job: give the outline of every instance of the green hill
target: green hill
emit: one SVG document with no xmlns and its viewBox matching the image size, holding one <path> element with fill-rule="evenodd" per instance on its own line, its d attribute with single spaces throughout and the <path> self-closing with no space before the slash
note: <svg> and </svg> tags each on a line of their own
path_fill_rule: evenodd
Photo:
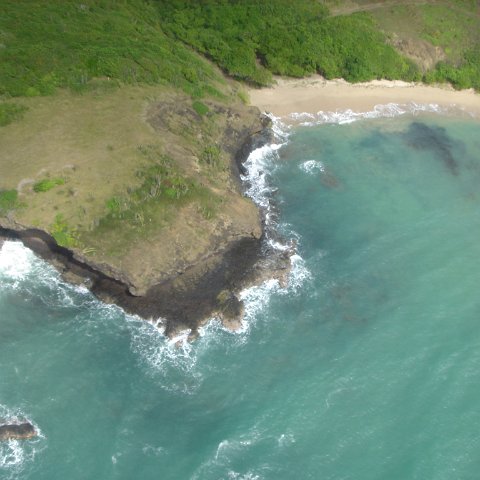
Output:
<svg viewBox="0 0 480 480">
<path fill-rule="evenodd" d="M 223 81 L 213 68 L 181 43 L 165 35 L 160 24 L 160 12 L 148 2 L 141 0 L 116 1 L 112 0 L 85 0 L 81 2 L 68 0 L 2 0 L 0 20 L 0 96 L 34 96 L 51 94 L 59 87 L 68 87 L 75 91 L 84 91 L 90 89 L 109 88 L 117 82 L 128 84 L 163 84 L 177 87 L 194 96 L 201 96 L 207 93 L 217 94 L 213 84 Z"/>
</svg>

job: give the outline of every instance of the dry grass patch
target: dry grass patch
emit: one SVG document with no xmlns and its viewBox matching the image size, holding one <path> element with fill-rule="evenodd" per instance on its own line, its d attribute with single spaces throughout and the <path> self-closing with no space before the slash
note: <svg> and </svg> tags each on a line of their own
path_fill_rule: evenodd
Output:
<svg viewBox="0 0 480 480">
<path fill-rule="evenodd" d="M 202 108 L 195 108 L 190 97 L 165 87 L 129 86 L 98 95 L 92 92 L 78 95 L 63 91 L 51 97 L 39 97 L 23 100 L 28 107 L 23 119 L 0 129 L 1 192 L 15 192 L 15 202 L 26 207 L 13 210 L 15 222 L 49 231 L 59 244 L 73 249 L 96 264 L 108 265 L 108 273 L 125 279 L 136 292 L 144 292 L 152 282 L 172 275 L 207 256 L 238 236 L 259 232 L 259 219 L 255 206 L 241 195 L 231 173 L 231 156 L 241 137 L 258 119 L 258 112 L 239 103 L 235 105 L 212 99 L 203 99 Z"/>
</svg>

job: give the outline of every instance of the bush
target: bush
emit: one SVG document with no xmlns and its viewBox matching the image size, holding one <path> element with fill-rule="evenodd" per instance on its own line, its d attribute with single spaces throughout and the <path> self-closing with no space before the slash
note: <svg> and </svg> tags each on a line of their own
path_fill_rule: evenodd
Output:
<svg viewBox="0 0 480 480">
<path fill-rule="evenodd" d="M 0 103 L 0 126 L 6 126 L 14 121 L 22 118 L 24 113 L 28 109 L 25 106 L 14 103 Z"/>
<path fill-rule="evenodd" d="M 0 214 L 4 214 L 13 209 L 19 206 L 18 198 L 18 194 L 17 190 L 11 189 L 13 190 L 0 190 Z"/>
<path fill-rule="evenodd" d="M 71 228 L 66 220 L 62 214 L 57 214 L 53 223 L 50 228 L 51 234 L 59 246 L 68 247 L 66 248 L 77 246 L 78 243 L 75 230 Z"/>
<path fill-rule="evenodd" d="M 198 115 L 202 116 L 206 115 L 209 111 L 209 110 L 208 106 L 201 102 L 197 101 L 194 101 L 192 105 L 193 108 Z"/>
<path fill-rule="evenodd" d="M 37 193 L 46 192 L 59 185 L 63 185 L 65 182 L 65 180 L 61 178 L 54 178 L 52 179 L 43 179 L 33 185 L 33 190 Z"/>
<path fill-rule="evenodd" d="M 212 167 L 217 168 L 220 166 L 221 155 L 221 151 L 219 147 L 215 145 L 212 145 L 205 148 L 202 153 L 200 159 L 202 162 Z"/>
<path fill-rule="evenodd" d="M 344 17 L 328 17 L 328 10 L 317 1 L 311 0 L 272 0 L 235 2 L 224 0 L 206 0 L 202 2 L 192 2 L 184 0 L 157 0 L 165 31 L 170 35 L 186 43 L 215 61 L 222 69 L 235 78 L 258 85 L 266 85 L 272 82 L 272 74 L 300 77 L 318 72 L 329 78 L 343 77 L 350 81 L 363 81 L 375 78 L 402 78 L 408 80 L 418 77 L 418 68 L 385 42 L 385 38 L 369 16 L 361 14 Z"/>
<path fill-rule="evenodd" d="M 423 80 L 427 83 L 438 83 L 449 82 L 457 89 L 462 89 L 473 88 L 480 91 L 480 47 L 466 52 L 460 65 L 456 65 L 446 62 L 438 62 L 435 68 L 425 74 Z"/>
</svg>

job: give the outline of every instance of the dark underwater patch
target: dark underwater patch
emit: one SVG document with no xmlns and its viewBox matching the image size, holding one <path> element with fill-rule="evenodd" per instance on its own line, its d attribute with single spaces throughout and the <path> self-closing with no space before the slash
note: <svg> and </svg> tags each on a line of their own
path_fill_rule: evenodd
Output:
<svg viewBox="0 0 480 480">
<path fill-rule="evenodd" d="M 442 161 L 452 175 L 458 175 L 459 165 L 453 153 L 453 149 L 463 149 L 463 144 L 450 138 L 446 132 L 445 128 L 436 126 L 430 126 L 424 123 L 418 122 L 413 122 L 408 129 L 403 135 L 404 141 L 412 148 L 419 150 L 428 150 L 434 153 L 435 157 Z"/>
<path fill-rule="evenodd" d="M 382 132 L 378 129 L 372 133 L 362 139 L 358 144 L 361 148 L 368 149 L 382 150 L 382 148 L 388 141 L 388 136 Z"/>
</svg>

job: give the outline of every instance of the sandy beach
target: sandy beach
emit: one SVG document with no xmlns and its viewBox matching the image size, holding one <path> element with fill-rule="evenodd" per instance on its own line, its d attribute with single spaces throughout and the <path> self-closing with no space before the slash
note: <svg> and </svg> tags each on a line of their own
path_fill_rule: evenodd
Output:
<svg viewBox="0 0 480 480">
<path fill-rule="evenodd" d="M 480 95 L 475 93 L 473 89 L 460 91 L 455 90 L 450 86 L 429 86 L 419 83 L 411 83 L 400 81 L 377 80 L 365 83 L 351 84 L 341 79 L 328 81 L 317 75 L 304 79 L 292 79 L 276 78 L 276 85 L 270 88 L 252 89 L 249 92 L 251 103 L 264 111 L 286 119 L 290 114 L 303 112 L 313 114 L 320 112 L 335 112 L 349 110 L 356 112 L 365 112 L 372 111 L 377 105 L 397 104 L 401 105 L 416 104 L 429 105 L 433 104 L 443 108 L 451 108 L 471 114 L 480 118 Z"/>
</svg>

